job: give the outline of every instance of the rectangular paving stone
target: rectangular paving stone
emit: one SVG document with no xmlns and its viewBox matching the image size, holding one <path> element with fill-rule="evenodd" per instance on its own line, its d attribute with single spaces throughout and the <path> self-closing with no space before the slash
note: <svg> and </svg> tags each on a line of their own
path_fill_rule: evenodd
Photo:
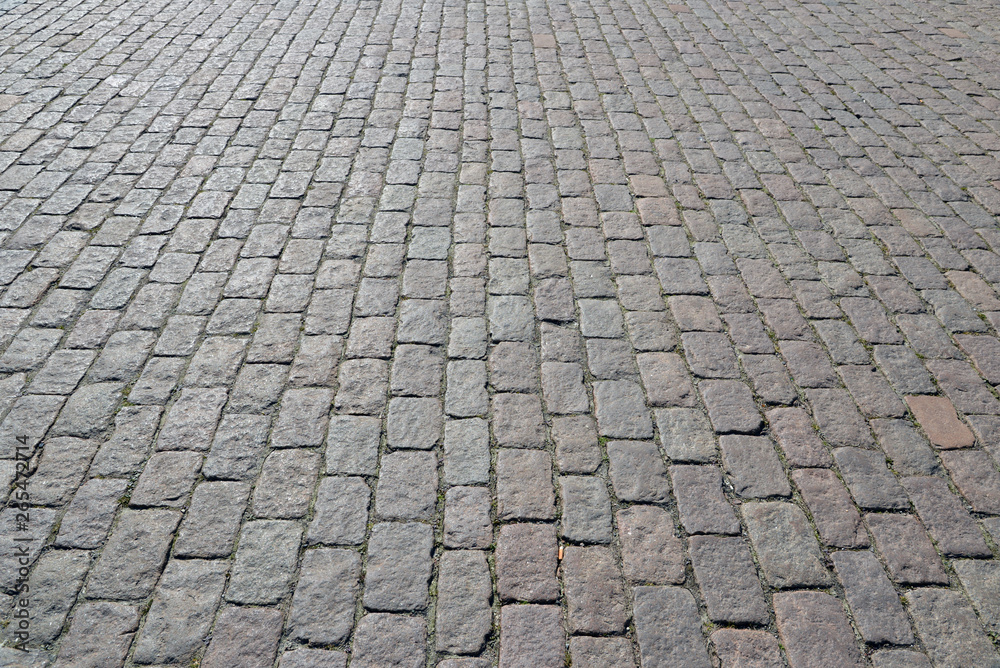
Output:
<svg viewBox="0 0 1000 668">
<path fill-rule="evenodd" d="M 330 418 L 326 442 L 326 467 L 328 473 L 339 473 L 359 475 L 374 475 L 376 470 L 381 424 L 379 418 L 357 416 L 335 415 Z"/>
<path fill-rule="evenodd" d="M 827 593 L 803 591 L 778 593 L 773 599 L 779 634 L 785 647 L 790 664 L 796 667 L 818 667 L 833 664 L 845 666 L 863 666 L 864 662 L 856 643 L 854 635 L 842 608 L 842 603 Z"/>
<path fill-rule="evenodd" d="M 545 432 L 540 400 L 538 396 L 530 394 L 521 394 L 506 393 L 493 395 L 491 402 L 493 433 L 498 446 L 516 448 L 539 448 L 544 446 Z"/>
<path fill-rule="evenodd" d="M 783 665 L 783 661 L 777 639 L 768 632 L 754 630 L 725 628 L 715 631 L 711 636 L 712 642 L 723 666 L 736 666 L 742 661 L 767 668 Z"/>
<path fill-rule="evenodd" d="M 720 447 L 723 462 L 731 478 L 735 493 L 745 498 L 763 498 L 773 496 L 790 496 L 791 489 L 773 445 L 769 438 L 732 435 L 720 437 Z"/>
<path fill-rule="evenodd" d="M 571 546 L 566 548 L 562 566 L 563 585 L 567 602 L 567 616 L 569 631 L 574 634 L 590 633 L 595 634 L 620 633 L 624 630 L 627 619 L 625 593 L 620 573 L 611 550 L 604 547 L 577 547 Z"/>
<path fill-rule="evenodd" d="M 434 513 L 437 499 L 438 480 L 437 471 L 438 460 L 436 453 L 419 451 L 388 452 L 382 456 L 376 492 L 375 510 L 379 517 L 390 519 L 431 519 Z"/>
<path fill-rule="evenodd" d="M 833 471 L 826 469 L 801 469 L 792 472 L 792 479 L 800 491 L 813 519 L 822 541 L 831 546 L 844 548 L 865 547 L 869 544 L 868 537 L 858 511 L 844 485 Z"/>
<path fill-rule="evenodd" d="M 694 386 L 681 358 L 676 354 L 655 352 L 657 353 L 640 353 L 636 358 L 643 384 L 651 406 L 658 407 L 676 406 L 683 407 L 693 407 L 697 400 Z"/>
<path fill-rule="evenodd" d="M 855 501 L 861 508 L 880 510 L 905 510 L 909 507 L 905 493 L 896 478 L 886 466 L 885 456 L 876 451 L 864 450 L 860 448 L 839 448 L 833 451 L 833 455 L 842 476 Z"/>
<path fill-rule="evenodd" d="M 753 434 L 758 432 L 763 424 L 749 388 L 743 382 L 730 380 L 718 380 L 716 381 L 702 381 L 700 387 L 712 424 L 716 432 L 721 434 L 732 433 Z"/>
<path fill-rule="evenodd" d="M 640 439 L 653 437 L 652 420 L 641 390 L 636 383 L 628 381 L 602 381 L 594 383 L 595 412 L 598 424 L 598 430 L 601 435 L 613 438 Z"/>
<path fill-rule="evenodd" d="M 167 556 L 173 534 L 181 518 L 180 513 L 170 510 L 137 510 L 125 509 L 122 513 L 101 554 L 91 571 L 87 584 L 87 597 L 123 600 L 144 598 L 152 592 Z"/>
<path fill-rule="evenodd" d="M 633 610 L 640 658 L 642 666 L 661 667 L 680 665 L 696 667 L 712 665 L 702 637 L 700 621 L 693 596 L 685 589 L 678 587 L 643 587 L 635 588 Z"/>
<path fill-rule="evenodd" d="M 212 638 L 200 665 L 210 668 L 221 668 L 228 665 L 241 665 L 250 668 L 264 668 L 272 664 L 277 651 L 282 628 L 282 611 L 273 608 L 227 607 L 219 615 L 213 628 Z"/>
<path fill-rule="evenodd" d="M 927 441 L 910 422 L 902 420 L 880 419 L 871 421 L 871 425 L 879 445 L 892 462 L 893 470 L 902 475 L 933 475 L 941 472 L 941 467 Z"/>
<path fill-rule="evenodd" d="M 936 588 L 924 588 L 913 590 L 904 595 L 911 616 L 914 620 L 918 636 L 923 640 L 934 665 L 960 665 L 964 663 L 987 666 L 1000 665 L 1000 659 L 977 619 L 972 608 L 958 592 Z"/>
<path fill-rule="evenodd" d="M 399 666 L 403 668 L 419 668 L 425 659 L 427 630 L 424 618 L 380 613 L 366 615 L 359 621 L 353 641 L 352 664 L 369 668 L 388 665 Z"/>
<path fill-rule="evenodd" d="M 913 503 L 921 520 L 928 529 L 939 550 L 947 556 L 990 557 L 992 553 L 984 542 L 981 530 L 959 499 L 951 492 L 945 479 L 934 477 L 911 477 L 902 479 L 902 484 Z"/>
<path fill-rule="evenodd" d="M 884 559 L 894 581 L 898 583 L 919 584 L 937 584 L 946 583 L 948 579 L 938 555 L 924 529 L 916 519 L 909 515 L 885 514 L 867 514 L 864 519 L 874 538 L 876 547 Z"/>
<path fill-rule="evenodd" d="M 371 492 L 366 482 L 360 477 L 332 477 L 324 477 L 319 484 L 314 505 L 314 515 L 310 523 L 306 538 L 308 544 L 349 545 L 360 545 L 364 540 L 368 518 Z"/>
<path fill-rule="evenodd" d="M 479 418 L 460 420 L 450 420 L 445 423 L 443 450 L 444 450 L 444 481 L 449 485 L 484 483 L 489 482 L 490 460 L 489 432 L 487 421 Z"/>
<path fill-rule="evenodd" d="M 609 441 L 606 446 L 609 460 L 609 474 L 614 492 L 620 501 L 627 501 L 651 503 L 664 503 L 669 497 L 669 485 L 662 457 L 654 442 L 642 441 Z"/>
<path fill-rule="evenodd" d="M 519 523 L 502 526 L 499 531 L 495 550 L 496 565 L 497 591 L 502 601 L 549 602 L 557 599 L 559 587 L 556 575 L 557 561 L 556 533 L 553 524 Z"/>
<path fill-rule="evenodd" d="M 731 506 L 723 494 L 723 482 L 720 470 L 714 466 L 675 466 L 669 468 L 682 525 L 689 533 L 736 534 L 740 533 L 740 525 Z"/>
<path fill-rule="evenodd" d="M 202 464 L 202 454 L 194 452 L 157 452 L 150 457 L 132 492 L 130 505 L 134 507 L 144 507 L 163 506 L 182 508 L 187 502 L 188 496 L 193 488 Z"/>
<path fill-rule="evenodd" d="M 145 623 L 137 641 L 133 659 L 140 663 L 182 662 L 189 661 L 202 648 L 204 639 L 210 628 L 216 610 L 220 602 L 229 565 L 226 561 L 172 560 L 167 566 L 156 590 Z"/>
<path fill-rule="evenodd" d="M 631 643 L 626 638 L 612 637 L 577 636 L 569 639 L 569 650 L 573 665 L 582 666 L 586 668 L 600 668 L 614 666 L 624 668 L 635 668 L 636 664 L 632 651 Z"/>
<path fill-rule="evenodd" d="M 815 430 L 810 416 L 802 408 L 775 408 L 766 414 L 772 434 L 789 464 L 799 467 L 827 467 L 832 463 L 832 459 Z"/>
<path fill-rule="evenodd" d="M 556 463 L 562 473 L 593 473 L 598 467 L 602 457 L 598 442 L 595 421 L 591 416 L 573 416 L 552 419 L 551 438 L 555 443 Z"/>
<path fill-rule="evenodd" d="M 812 410 L 813 417 L 819 427 L 821 435 L 829 442 L 834 445 L 862 447 L 870 447 L 873 443 L 868 427 L 851 398 L 843 389 L 812 389 L 805 392 Z"/>
<path fill-rule="evenodd" d="M 308 511 L 320 466 L 320 458 L 318 453 L 303 449 L 273 450 L 267 457 L 265 458 L 252 499 L 251 506 L 255 516 L 261 518 L 292 519 L 304 517 Z"/>
<path fill-rule="evenodd" d="M 622 563 L 625 576 L 630 582 L 657 584 L 682 584 L 685 578 L 684 562 L 681 543 L 676 534 L 672 518 L 667 512 L 658 507 L 635 505 L 615 513 L 622 547 Z"/>
<path fill-rule="evenodd" d="M 559 608 L 555 606 L 531 605 L 506 605 L 501 610 L 501 628 L 505 629 L 501 636 L 499 667 L 504 668 L 527 668 L 533 666 L 543 666 L 547 668 L 557 668 L 565 663 L 565 632 L 562 627 Z"/>
<path fill-rule="evenodd" d="M 350 550 L 334 549 L 306 550 L 288 616 L 287 627 L 292 638 L 316 644 L 333 645 L 343 643 L 351 632 L 354 621 L 355 603 L 361 570 L 361 561 L 358 554 Z"/>
<path fill-rule="evenodd" d="M 664 453 L 673 461 L 704 463 L 713 460 L 716 455 L 717 449 L 711 424 L 703 411 L 697 409 L 681 408 L 664 408 L 655 410 L 656 423 Z"/>
<path fill-rule="evenodd" d="M 110 667 L 123 666 L 135 632 L 138 628 L 140 617 L 136 607 L 120 603 L 97 602 L 82 604 L 76 612 L 62 643 L 56 662 L 65 665 L 101 665 Z"/>
<path fill-rule="evenodd" d="M 831 580 L 828 572 L 822 562 L 820 551 L 804 513 L 796 506 L 788 502 L 761 502 L 757 503 L 745 503 L 740 510 L 763 573 L 769 584 L 777 588 L 788 588 L 800 586 L 827 586 Z"/>
<path fill-rule="evenodd" d="M 1000 622 L 1000 617 L 997 605 L 997 589 L 1000 584 L 1000 573 L 995 562 L 991 561 L 969 560 L 955 560 L 953 566 L 962 584 L 972 601 L 973 605 L 986 625 L 988 630 L 995 630 Z"/>
<path fill-rule="evenodd" d="M 489 567 L 484 552 L 468 550 L 446 551 L 442 556 L 438 584 L 438 607 L 436 621 L 436 647 L 438 651 L 460 654 L 476 654 L 483 648 L 492 626 L 492 614 L 490 603 L 492 590 Z"/>
<path fill-rule="evenodd" d="M 606 481 L 598 477 L 582 476 L 560 476 L 558 481 L 560 489 L 560 498 L 563 511 L 561 523 L 561 530 L 564 538 L 576 543 L 610 543 L 612 538 L 611 507 Z"/>
<path fill-rule="evenodd" d="M 363 600 L 366 609 L 385 611 L 403 611 L 420 610 L 427 606 L 428 588 L 431 572 L 431 552 L 433 545 L 433 534 L 430 526 L 416 523 L 379 523 L 373 528 L 368 547 L 368 559 Z"/>
<path fill-rule="evenodd" d="M 237 551 L 225 597 L 227 601 L 243 604 L 272 605 L 287 595 L 297 562 L 303 529 L 291 520 L 254 520 L 244 524 L 240 533 Z"/>
<path fill-rule="evenodd" d="M 215 432 L 212 444 L 202 469 L 202 474 L 208 479 L 253 480 L 263 458 L 269 420 L 266 416 L 244 415 L 235 414 L 224 416 Z"/>
<path fill-rule="evenodd" d="M 881 565 L 871 552 L 863 551 L 853 552 L 842 551 L 833 553 L 832 558 L 837 575 L 844 587 L 846 597 L 857 625 L 865 641 L 869 643 L 890 643 L 896 645 L 908 645 L 914 642 L 908 619 L 894 589 Z"/>
<path fill-rule="evenodd" d="M 712 536 L 693 536 L 690 540 L 691 557 L 694 570 L 711 619 L 716 622 L 767 624 L 769 617 L 761 586 L 756 573 L 749 549 L 744 539 Z"/>
<path fill-rule="evenodd" d="M 179 529 L 173 552 L 177 556 L 209 558 L 226 557 L 232 553 L 233 546 L 250 492 L 249 485 L 241 482 L 212 481 L 199 484 L 196 488 Z"/>
<path fill-rule="evenodd" d="M 970 503 L 974 511 L 993 514 L 1000 512 L 1000 475 L 987 454 L 978 450 L 957 450 L 940 452 L 940 458 L 958 490 Z"/>
<path fill-rule="evenodd" d="M 27 633 L 29 643 L 35 645 L 50 643 L 59 636 L 69 613 L 81 589 L 90 564 L 90 553 L 80 550 L 57 550 L 48 552 L 40 557 L 27 581 L 27 592 L 31 592 L 30 607 L 15 605 L 15 614 L 24 608 L 28 608 L 27 630 L 21 630 L 21 619 L 14 616 L 5 630 L 5 639 L 12 645 L 20 644 L 24 638 L 17 633 Z"/>
<path fill-rule="evenodd" d="M 544 520 L 555 518 L 555 495 L 552 482 L 551 457 L 548 452 L 537 450 L 507 449 L 498 450 L 495 467 L 496 477 L 497 518 L 501 520 L 524 519 Z"/>
</svg>

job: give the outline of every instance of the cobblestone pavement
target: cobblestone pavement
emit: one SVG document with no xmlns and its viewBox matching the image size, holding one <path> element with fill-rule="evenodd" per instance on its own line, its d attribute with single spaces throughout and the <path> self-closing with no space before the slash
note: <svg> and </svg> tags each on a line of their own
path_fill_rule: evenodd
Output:
<svg viewBox="0 0 1000 668">
<path fill-rule="evenodd" d="M 584 0 L 5 0 L 0 27 L 0 469 L 0 576 L 1 666 L 113 667 L 139 665 L 215 668 L 524 667 L 899 666 L 997 667 L 1000 626 L 1000 295 L 1000 9 L 993 0 L 730 1 Z"/>
</svg>

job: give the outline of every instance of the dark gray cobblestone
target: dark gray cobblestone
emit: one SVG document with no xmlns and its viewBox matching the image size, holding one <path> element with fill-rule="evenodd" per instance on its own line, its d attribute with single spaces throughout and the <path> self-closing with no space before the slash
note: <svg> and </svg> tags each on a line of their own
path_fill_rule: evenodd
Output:
<svg viewBox="0 0 1000 668">
<path fill-rule="evenodd" d="M 999 666 L 1000 422 L 1000 10 L 984 0 L 831 3 L 607 0 L 230 0 L 35 0 L 0 2 L 0 503 L 0 664 L 13 666 L 420 667 L 888 666 Z M 23 582 L 31 591 L 27 642 L 18 637 Z"/>
</svg>

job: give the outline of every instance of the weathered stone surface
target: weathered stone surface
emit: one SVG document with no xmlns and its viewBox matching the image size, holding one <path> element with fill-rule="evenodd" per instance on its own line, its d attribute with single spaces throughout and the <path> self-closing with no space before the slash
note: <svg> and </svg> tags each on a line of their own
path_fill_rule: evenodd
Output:
<svg viewBox="0 0 1000 668">
<path fill-rule="evenodd" d="M 859 513 L 843 484 L 833 472 L 825 469 L 801 469 L 792 472 L 792 478 L 801 493 L 812 516 L 822 541 L 830 546 L 843 548 L 866 547 L 869 542 Z"/>
<path fill-rule="evenodd" d="M 524 394 L 495 394 L 492 399 L 493 418 L 492 423 L 494 436 L 498 445 L 504 447 L 527 448 L 540 448 L 544 446 L 545 434 L 540 401 L 537 396 Z"/>
<path fill-rule="evenodd" d="M 139 613 L 135 606 L 118 603 L 96 602 L 83 604 L 76 610 L 62 644 L 55 665 L 76 666 L 98 666 L 117 667 L 123 665 L 130 645 L 139 623 Z"/>
<path fill-rule="evenodd" d="M 767 419 L 774 437 L 789 464 L 796 467 L 829 467 L 833 461 L 814 428 L 810 416 L 802 408 L 778 408 L 767 412 Z"/>
<path fill-rule="evenodd" d="M 952 403 L 946 397 L 918 396 L 907 396 L 906 401 L 917 422 L 923 429 L 932 443 L 942 448 L 954 448 L 969 447 L 974 444 L 974 437 L 969 428 L 959 421 Z"/>
<path fill-rule="evenodd" d="M 430 519 L 434 512 L 437 499 L 437 456 L 431 452 L 394 452 L 385 454 L 382 458 L 379 480 L 376 489 L 376 512 L 380 517 L 392 519 Z"/>
<path fill-rule="evenodd" d="M 644 587 L 635 587 L 633 608 L 641 665 L 661 668 L 677 665 L 691 666 L 696 668 L 712 666 L 701 632 L 701 625 L 694 599 L 690 592 L 680 587 Z"/>
<path fill-rule="evenodd" d="M 603 436 L 614 438 L 639 439 L 650 438 L 654 435 L 652 421 L 641 390 L 637 384 L 629 381 L 601 381 L 594 384 L 595 409 L 599 432 Z"/>
<path fill-rule="evenodd" d="M 29 606 L 24 606 L 29 613 L 27 633 L 30 645 L 43 645 L 51 642 L 58 637 L 81 588 L 90 565 L 90 553 L 80 550 L 58 550 L 48 552 L 40 557 L 28 580 Z M 17 645 L 23 639 L 16 635 L 21 629 L 21 618 L 14 617 L 5 630 L 5 639 L 12 645 Z M 15 610 L 19 612 L 22 606 L 18 605 Z"/>
<path fill-rule="evenodd" d="M 561 502 L 563 510 L 562 521 L 562 534 L 565 539 L 575 542 L 588 543 L 610 543 L 612 536 L 611 507 L 606 483 L 599 477 L 569 476 L 560 476 L 559 481 Z"/>
<path fill-rule="evenodd" d="M 358 477 L 327 477 L 320 480 L 314 505 L 314 515 L 307 532 L 306 539 L 308 544 L 349 545 L 357 545 L 364 541 L 368 519 L 371 490 L 363 479 Z"/>
<path fill-rule="evenodd" d="M 711 639 L 723 668 L 736 668 L 742 666 L 749 668 L 776 668 L 784 665 L 777 639 L 768 632 L 742 629 L 720 629 L 711 634 Z"/>
<path fill-rule="evenodd" d="M 709 536 L 693 536 L 690 540 L 690 550 L 693 567 L 711 619 L 718 622 L 766 624 L 769 618 L 760 583 L 757 577 L 749 549 L 744 539 Z"/>
<path fill-rule="evenodd" d="M 507 631 L 502 634 L 499 665 L 503 668 L 529 668 L 535 666 L 554 668 L 564 665 L 565 657 L 565 633 L 562 627 L 559 608 L 555 606 L 529 605 L 518 606 L 508 605 L 502 608 L 500 626 Z"/>
<path fill-rule="evenodd" d="M 716 381 L 704 381 L 699 385 L 714 429 L 719 433 L 737 433 L 750 434 L 757 433 L 763 424 L 749 388 L 740 381 L 718 380 Z"/>
<path fill-rule="evenodd" d="M 507 525 L 500 528 L 495 551 L 498 594 L 503 601 L 511 600 L 537 602 L 554 601 L 558 595 L 559 588 L 556 576 L 557 554 L 555 526 L 546 524 L 519 523 Z"/>
<path fill-rule="evenodd" d="M 955 560 L 953 564 L 954 569 L 977 611 L 989 630 L 994 631 L 1000 627 L 1000 576 L 1000 569 L 995 561 L 965 560 Z"/>
<path fill-rule="evenodd" d="M 501 520 L 526 519 L 544 520 L 553 518 L 555 514 L 555 495 L 552 482 L 551 457 L 546 451 L 534 450 L 502 449 L 497 453 L 495 466 L 497 481 L 497 517 Z"/>
<path fill-rule="evenodd" d="M 814 667 L 833 665 L 844 666 L 864 666 L 863 658 L 856 644 L 854 635 L 843 611 L 841 602 L 826 593 L 802 591 L 774 594 L 774 606 L 778 630 L 790 662 L 793 666 Z"/>
<path fill-rule="evenodd" d="M 620 633 L 624 630 L 627 619 L 624 586 L 612 552 L 606 547 L 571 547 L 566 547 L 562 567 L 563 587 L 567 602 L 567 616 L 569 631 L 574 634 L 599 634 Z"/>
<path fill-rule="evenodd" d="M 702 411 L 696 409 L 678 408 L 665 408 L 655 410 L 657 427 L 664 452 L 672 461 L 705 463 L 714 459 L 717 452 L 712 426 Z"/>
<path fill-rule="evenodd" d="M 241 532 L 225 600 L 237 603 L 262 605 L 273 604 L 287 595 L 296 565 L 302 536 L 302 528 L 292 521 L 278 520 L 256 520 L 244 524 Z"/>
<path fill-rule="evenodd" d="M 366 668 L 373 668 L 390 665 L 402 668 L 418 668 L 425 663 L 426 622 L 422 618 L 380 613 L 365 615 L 358 623 L 353 642 L 352 664 Z"/>
<path fill-rule="evenodd" d="M 766 438 L 730 435 L 720 438 L 720 448 L 724 464 L 732 479 L 735 492 L 745 498 L 761 498 L 773 496 L 789 496 L 791 490 L 780 461 L 770 440 Z"/>
<path fill-rule="evenodd" d="M 361 569 L 361 561 L 358 554 L 350 550 L 334 549 L 306 550 L 302 564 L 298 583 L 294 592 L 286 626 L 293 638 L 315 644 L 336 645 L 346 640 L 353 627 L 356 597 Z"/>
<path fill-rule="evenodd" d="M 220 613 L 213 628 L 212 639 L 200 665 L 210 668 L 239 665 L 249 668 L 265 668 L 273 663 L 277 650 L 282 627 L 282 611 L 272 608 L 228 607 Z"/>
<path fill-rule="evenodd" d="M 677 538 L 672 519 L 666 511 L 656 507 L 635 505 L 617 512 L 616 518 L 622 545 L 622 558 L 624 574 L 631 582 L 657 584 L 681 584 L 685 578 L 684 563 L 681 541 Z"/>
<path fill-rule="evenodd" d="M 879 452 L 847 447 L 835 450 L 833 455 L 841 474 L 855 501 L 861 508 L 883 510 L 904 510 L 908 508 L 905 493 L 895 476 L 887 469 L 884 456 Z"/>
<path fill-rule="evenodd" d="M 609 474 L 615 494 L 619 500 L 650 503 L 663 503 L 669 498 L 669 485 L 662 457 L 655 444 L 650 442 L 612 441 L 607 444 L 608 457 L 610 461 Z"/>
<path fill-rule="evenodd" d="M 983 539 L 982 533 L 974 520 L 958 498 L 952 493 L 944 479 L 933 477 L 913 477 L 903 479 L 902 483 L 914 505 L 920 518 L 937 544 L 939 550 L 947 556 L 990 557 L 992 553 Z"/>
<path fill-rule="evenodd" d="M 865 551 L 853 552 L 841 551 L 833 554 L 832 558 L 837 575 L 844 587 L 846 597 L 859 630 L 867 643 L 889 643 L 897 645 L 906 645 L 914 643 L 908 620 L 899 599 L 881 565 L 872 553 Z"/>
<path fill-rule="evenodd" d="M 369 542 L 364 599 L 364 606 L 370 610 L 405 611 L 423 609 L 427 606 L 428 586 L 431 574 L 431 553 L 433 545 L 433 534 L 430 526 L 414 523 L 379 523 L 373 529 Z"/>
<path fill-rule="evenodd" d="M 914 620 L 918 635 L 924 642 L 931 660 L 935 665 L 948 666 L 974 665 L 991 667 L 1000 665 L 1000 658 L 977 620 L 971 607 L 958 592 L 935 588 L 913 589 L 904 596 L 911 616 Z"/>
<path fill-rule="evenodd" d="M 611 637 L 578 636 L 570 639 L 569 643 L 572 665 L 584 668 L 635 668 L 636 664 L 631 645 L 627 638 Z"/>
<path fill-rule="evenodd" d="M 492 589 L 489 569 L 484 551 L 446 551 L 441 558 L 438 586 L 438 604 L 436 622 L 436 647 L 438 651 L 461 654 L 475 654 L 481 650 L 491 629 L 492 613 L 490 606 Z"/>
<path fill-rule="evenodd" d="M 180 526 L 174 546 L 175 556 L 210 558 L 228 557 L 232 552 L 233 546 L 247 502 L 250 491 L 249 485 L 241 482 L 205 481 L 196 488 L 185 516 Z"/>
<path fill-rule="evenodd" d="M 124 510 L 121 515 L 90 575 L 87 585 L 88 597 L 124 600 L 144 598 L 150 594 L 160 574 L 174 533 L 181 518 L 178 512 L 166 510 Z"/>
<path fill-rule="evenodd" d="M 27 654 L 0 647 L 0 665 L 293 667 L 422 665 L 689 666 L 850 664 L 857 657 L 874 665 L 995 664 L 961 647 L 991 620 L 992 579 L 959 562 L 991 564 L 1000 534 L 1000 254 L 995 51 L 979 3 L 900 3 L 511 3 L 317 2 L 143 3 L 0 0 L 0 502 L 0 617 L 14 612 L 18 577 L 35 578 L 38 630 Z M 778 642 L 772 592 L 811 589 L 832 594 L 863 643 L 848 661 L 838 644 Z M 945 583 L 972 605 L 945 624 L 915 626 L 911 653 L 897 607 L 864 601 Z M 174 575 L 208 560 L 224 562 L 222 610 Z M 643 620 L 629 600 L 618 617 L 618 581 L 667 593 L 655 616 Z M 413 558 L 374 528 L 411 525 L 428 535 Z M 81 624 L 94 601 L 116 604 L 129 623 Z M 90 552 L 89 573 L 51 565 L 81 551 Z M 841 637 L 821 614 L 811 632 L 824 641 Z M 321 560 L 340 553 L 363 564 L 341 572 Z M 612 554 L 592 571 L 576 569 L 578 555 Z M 837 549 L 864 567 L 830 570 Z M 25 546 L 24 565 L 1 555 Z M 761 609 L 751 573 L 765 584 Z"/>
<path fill-rule="evenodd" d="M 786 502 L 743 503 L 741 512 L 763 573 L 769 584 L 780 589 L 800 586 L 824 586 L 830 583 L 830 577 L 821 560 L 821 553 L 804 514 L 796 505 Z"/>
<path fill-rule="evenodd" d="M 200 650 L 213 620 L 216 609 L 220 601 L 229 565 L 226 561 L 173 560 L 167 566 L 155 593 L 146 621 L 139 636 L 133 658 L 138 663 L 186 663 Z"/>
<path fill-rule="evenodd" d="M 723 494 L 723 482 L 721 473 L 716 466 L 671 466 L 670 472 L 681 522 L 688 533 L 735 534 L 740 533 L 740 526 L 732 507 Z"/>
<path fill-rule="evenodd" d="M 874 538 L 876 547 L 884 558 L 890 574 L 895 582 L 913 584 L 942 584 L 949 581 L 939 558 L 924 529 L 915 518 L 909 515 L 883 514 L 869 514 L 864 517 Z"/>
</svg>

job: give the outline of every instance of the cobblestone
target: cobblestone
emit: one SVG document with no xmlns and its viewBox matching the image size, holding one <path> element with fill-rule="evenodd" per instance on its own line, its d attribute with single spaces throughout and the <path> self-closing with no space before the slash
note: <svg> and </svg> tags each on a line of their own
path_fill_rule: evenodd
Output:
<svg viewBox="0 0 1000 668">
<path fill-rule="evenodd" d="M 0 664 L 43 666 L 443 666 L 827 666 L 999 665 L 996 554 L 1000 531 L 1000 232 L 997 9 L 987 3 L 845 3 L 595 0 L 366 0 L 362 3 L 87 0 L 0 5 L 0 501 L 0 554 L 13 551 L 24 528 L 27 564 L 0 564 L 0 616 L 6 645 L 15 644 L 18 577 L 32 591 L 29 652 L 0 648 Z"/>
</svg>

